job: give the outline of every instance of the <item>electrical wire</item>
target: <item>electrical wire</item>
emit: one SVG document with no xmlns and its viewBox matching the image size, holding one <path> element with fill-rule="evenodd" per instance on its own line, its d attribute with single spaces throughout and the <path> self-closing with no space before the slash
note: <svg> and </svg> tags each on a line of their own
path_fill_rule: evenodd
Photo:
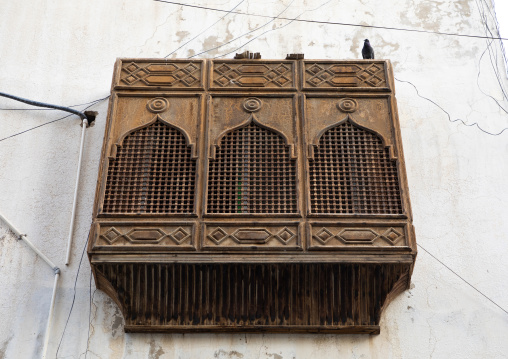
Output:
<svg viewBox="0 0 508 359">
<path fill-rule="evenodd" d="M 235 9 L 242 4 L 245 0 L 241 0 L 239 3 L 223 16 L 221 18 L 205 29 L 176 49 L 164 57 L 165 58 L 169 57 L 171 55 L 194 40 L 208 30 L 221 21 L 230 14 Z"/>
<path fill-rule="evenodd" d="M 86 248 L 87 247 L 90 235 L 90 229 L 84 246 L 76 274 L 75 279 L 74 286 L 73 291 L 74 289 L 73 297 L 70 310 L 63 330 L 62 335 L 59 342 L 55 356 L 55 358 L 57 358 L 65 333 L 68 324 L 70 319 L 73 308 L 75 303 L 76 293 L 77 282 L 79 275 L 80 270 L 84 255 Z"/>
<path fill-rule="evenodd" d="M 492 133 L 485 130 L 480 127 L 477 122 L 470 124 L 465 123 L 462 119 L 458 119 L 452 120 L 450 114 L 438 104 L 434 101 L 428 98 L 421 95 L 420 94 L 417 88 L 412 82 L 395 78 L 396 81 L 410 84 L 415 90 L 418 96 L 432 103 L 444 112 L 448 117 L 449 122 L 453 123 L 458 121 L 462 123 L 464 125 L 468 127 L 475 126 L 480 130 L 488 135 L 497 136 L 501 135 L 504 131 L 508 129 L 508 127 L 504 128 L 500 132 L 496 133 Z"/>
<path fill-rule="evenodd" d="M 505 309 L 498 304 L 478 289 L 465 279 L 452 269 L 427 250 L 419 244 L 416 245 L 423 250 L 442 265 L 459 278 L 484 297 L 500 309 L 507 314 L 508 314 L 508 310 Z"/>
<path fill-rule="evenodd" d="M 69 117 L 73 115 L 68 115 L 63 117 L 62 117 L 42 124 L 28 129 L 12 135 L 0 139 L 0 142 L 8 139 L 14 137 L 41 127 L 52 123 L 60 121 Z M 105 97 L 92 102 L 93 103 L 86 107 L 83 111 L 107 99 L 111 96 L 109 95 Z"/>
<path fill-rule="evenodd" d="M 350 23 L 313 20 L 296 19 L 294 21 L 320 24 L 333 25 L 356 27 L 369 28 L 398 31 L 413 32 L 449 36 L 484 39 L 499 40 L 508 40 L 508 38 L 498 37 L 491 37 L 479 35 L 462 34 L 456 33 L 442 32 L 418 29 L 414 29 L 391 27 Z M 230 12 L 226 10 L 195 5 L 164 0 L 153 0 L 153 1 L 188 7 L 220 12 Z M 275 17 L 273 16 L 258 14 L 246 13 L 234 11 L 230 13 L 247 16 L 269 18 L 275 19 Z M 290 18 L 278 17 L 276 18 L 280 20 L 294 20 Z"/>
<path fill-rule="evenodd" d="M 55 111 L 55 109 L 47 108 L 0 108 L 0 111 Z M 67 106 L 68 107 L 72 108 L 74 107 L 78 107 L 94 103 L 98 101 L 99 100 L 95 100 L 85 103 Z"/>
<path fill-rule="evenodd" d="M 268 25 L 274 21 L 279 18 L 279 16 L 287 10 L 292 4 L 295 0 L 293 0 L 275 17 L 271 18 L 271 20 L 260 26 L 259 26 L 254 29 L 247 32 L 237 37 L 218 46 L 205 50 L 190 57 L 188 58 L 192 58 L 208 52 L 211 51 L 215 50 L 231 43 L 242 37 L 246 36 Z"/>
<path fill-rule="evenodd" d="M 0 96 L 8 98 L 17 101 L 25 103 L 32 106 L 42 107 L 54 109 L 63 111 L 68 112 L 74 114 L 78 116 L 83 120 L 87 119 L 87 116 L 82 112 L 73 109 L 68 107 L 50 104 L 37 101 L 31 100 L 17 96 L 1 92 L 0 91 Z"/>
<path fill-rule="evenodd" d="M 319 6 L 316 8 L 311 10 L 307 10 L 301 13 L 297 16 L 287 23 L 283 25 L 276 28 L 271 29 L 264 32 L 259 35 L 256 36 L 248 41 L 237 48 L 225 54 L 215 57 L 216 58 L 221 58 L 226 56 L 237 51 L 258 38 L 269 32 L 281 29 L 289 25 L 295 21 L 301 16 L 305 13 L 308 12 L 314 11 L 318 9 L 332 1 L 333 0 L 330 0 L 323 3 Z"/>
</svg>

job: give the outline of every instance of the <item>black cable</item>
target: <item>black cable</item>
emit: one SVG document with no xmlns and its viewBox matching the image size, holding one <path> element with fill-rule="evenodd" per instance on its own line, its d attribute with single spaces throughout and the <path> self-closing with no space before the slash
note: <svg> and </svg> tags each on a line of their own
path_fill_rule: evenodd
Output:
<svg viewBox="0 0 508 359">
<path fill-rule="evenodd" d="M 424 33 L 440 35 L 461 37 L 485 39 L 500 40 L 508 40 L 508 38 L 498 37 L 492 37 L 477 35 L 460 34 L 456 33 L 440 32 L 427 30 L 402 28 L 357 24 L 351 23 L 335 22 L 312 20 L 295 19 L 294 21 L 331 25 L 349 26 L 354 27 L 370 28 L 388 30 L 411 32 Z M 207 7 L 176 2 L 164 0 L 153 0 L 153 1 L 195 8 L 206 10 L 222 12 L 230 12 L 227 10 Z M 276 17 L 272 16 L 259 14 L 244 13 L 235 11 L 231 13 L 240 15 L 257 17 L 270 18 L 274 19 Z M 278 17 L 279 20 L 294 20 L 290 18 Z"/>
<path fill-rule="evenodd" d="M 78 116 L 83 120 L 87 119 L 87 117 L 84 113 L 65 106 L 54 105 L 46 103 L 35 101 L 20 97 L 1 92 L 0 91 L 0 96 L 12 99 L 13 100 L 25 103 L 32 106 L 42 107 L 60 110 L 74 114 Z"/>
<path fill-rule="evenodd" d="M 171 55 L 180 49 L 185 46 L 198 37 L 202 34 L 221 21 L 230 14 L 231 14 L 232 11 L 242 4 L 245 0 L 241 0 L 239 3 L 223 16 L 218 20 L 204 30 L 202 31 L 179 47 L 164 57 L 165 58 L 169 57 Z"/>
<path fill-rule="evenodd" d="M 487 51 L 490 44 L 488 44 L 486 49 L 482 52 L 482 54 L 479 59 L 478 64 L 478 70 L 476 82 L 477 82 L 477 86 L 482 93 L 486 96 L 490 98 L 496 103 L 498 107 L 508 114 L 508 112 L 498 101 L 498 100 L 491 95 L 484 92 L 480 85 L 479 80 L 481 72 L 481 61 L 484 55 Z"/>
<path fill-rule="evenodd" d="M 5 140 L 22 134 L 38 128 L 55 122 L 62 120 L 71 116 L 72 115 L 68 115 L 48 122 L 42 124 L 28 129 L 18 133 L 8 136 L 4 138 L 0 139 L 0 142 Z M 111 96 L 109 95 L 105 97 L 95 101 L 84 109 L 85 110 L 96 104 L 97 104 L 109 98 Z"/>
<path fill-rule="evenodd" d="M 507 314 L 508 314 L 508 311 L 502 307 L 482 292 L 457 273 L 427 250 L 419 244 L 418 243 L 418 247 L 425 251 L 428 254 L 437 261 L 454 274 L 463 281 L 480 294 L 488 300 Z"/>
<path fill-rule="evenodd" d="M 450 114 L 445 110 L 438 104 L 432 100 L 428 98 L 421 95 L 420 94 L 417 88 L 414 84 L 409 81 L 401 80 L 395 78 L 396 81 L 410 84 L 415 90 L 418 96 L 432 103 L 439 108 L 448 116 L 448 120 L 453 123 L 459 121 L 464 125 L 468 127 L 470 127 L 476 125 L 477 128 L 483 132 L 490 135 L 495 136 L 501 135 L 504 131 L 508 129 L 508 127 L 504 128 L 500 132 L 495 134 L 484 130 L 479 126 L 477 122 L 475 122 L 472 124 L 467 124 L 461 119 L 452 120 Z"/>
<path fill-rule="evenodd" d="M 56 109 L 46 108 L 0 108 L 0 111 L 53 111 Z M 71 108 L 76 107 L 82 106 L 94 103 L 98 101 L 99 100 L 95 100 L 85 103 L 67 106 Z"/>
<path fill-rule="evenodd" d="M 89 239 L 90 233 L 90 229 L 88 235 L 88 236 L 84 246 L 83 249 L 81 257 L 76 274 L 74 285 L 74 292 L 71 306 L 61 338 L 59 342 L 55 356 L 55 358 L 57 358 L 60 347 L 69 321 L 74 306 L 76 294 L 77 281 L 79 276 L 79 273 L 84 255 Z"/>
</svg>

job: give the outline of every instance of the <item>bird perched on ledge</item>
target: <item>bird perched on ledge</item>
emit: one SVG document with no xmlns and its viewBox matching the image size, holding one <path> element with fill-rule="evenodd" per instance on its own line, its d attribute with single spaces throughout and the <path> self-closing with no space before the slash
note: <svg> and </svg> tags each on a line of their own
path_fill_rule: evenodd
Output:
<svg viewBox="0 0 508 359">
<path fill-rule="evenodd" d="M 368 39 L 365 39 L 364 41 L 364 45 L 362 49 L 362 53 L 363 59 L 374 59 L 374 50 L 370 43 Z"/>
</svg>

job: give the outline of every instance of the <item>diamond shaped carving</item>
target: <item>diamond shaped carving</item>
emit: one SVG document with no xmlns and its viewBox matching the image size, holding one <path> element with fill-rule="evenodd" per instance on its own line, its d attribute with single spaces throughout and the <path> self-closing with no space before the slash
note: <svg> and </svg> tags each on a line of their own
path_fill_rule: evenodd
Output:
<svg viewBox="0 0 508 359">
<path fill-rule="evenodd" d="M 284 244 L 285 244 L 289 243 L 292 239 L 296 237 L 296 234 L 294 233 L 286 227 L 285 227 L 275 235 L 276 238 Z"/>
<path fill-rule="evenodd" d="M 220 74 L 224 74 L 230 70 L 231 70 L 231 67 L 227 66 L 229 65 L 223 64 L 222 65 L 215 69 L 215 71 L 219 73 Z"/>
<path fill-rule="evenodd" d="M 280 77 L 274 80 L 273 82 L 277 84 L 281 87 L 290 82 L 290 80 L 284 76 L 280 76 Z"/>
<path fill-rule="evenodd" d="M 133 63 L 132 63 L 128 65 L 124 68 L 128 71 L 132 73 L 132 72 L 136 71 L 139 67 L 137 64 Z"/>
<path fill-rule="evenodd" d="M 190 237 L 190 233 L 189 233 L 184 229 L 181 227 L 180 227 L 175 230 L 175 231 L 170 234 L 169 233 L 169 238 L 170 238 L 175 242 L 180 245 L 181 244 Z"/>
<path fill-rule="evenodd" d="M 113 244 L 118 238 L 122 236 L 120 232 L 113 227 L 110 228 L 110 229 L 100 236 L 103 238 L 110 244 Z"/>
<path fill-rule="evenodd" d="M 276 68 L 276 70 L 279 74 L 283 74 L 289 70 L 289 68 L 283 64 L 282 64 Z"/>
<path fill-rule="evenodd" d="M 190 64 L 185 67 L 185 71 L 186 70 L 190 73 L 194 72 L 194 71 L 198 70 L 198 67 L 191 63 L 192 64 Z"/>
<path fill-rule="evenodd" d="M 123 81 L 130 85 L 131 84 L 139 80 L 135 77 L 131 75 L 121 80 Z"/>
<path fill-rule="evenodd" d="M 182 79 L 182 82 L 188 86 L 190 86 L 198 80 L 197 78 L 191 75 L 188 76 Z"/>
<path fill-rule="evenodd" d="M 333 233 L 328 230 L 328 229 L 323 227 L 314 237 L 316 239 L 323 244 L 325 244 L 331 239 L 334 237 Z"/>
<path fill-rule="evenodd" d="M 208 238 L 216 244 L 218 245 L 228 237 L 228 233 L 223 230 L 222 228 L 218 227 L 211 233 L 207 236 Z"/>
<path fill-rule="evenodd" d="M 316 75 L 321 71 L 324 69 L 316 64 L 315 64 L 308 69 L 307 68 L 307 72 L 311 73 L 312 75 Z"/>
<path fill-rule="evenodd" d="M 390 244 L 394 245 L 404 236 L 393 228 L 391 228 L 386 231 L 386 232 L 382 234 L 382 237 L 387 240 Z"/>
</svg>

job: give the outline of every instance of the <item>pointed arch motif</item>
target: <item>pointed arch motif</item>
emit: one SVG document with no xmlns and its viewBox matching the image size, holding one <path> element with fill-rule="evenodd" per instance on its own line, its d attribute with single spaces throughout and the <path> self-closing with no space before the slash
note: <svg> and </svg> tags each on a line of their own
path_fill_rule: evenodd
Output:
<svg viewBox="0 0 508 359">
<path fill-rule="evenodd" d="M 344 120 L 327 128 L 320 133 L 313 147 L 313 158 L 309 160 L 310 191 L 311 203 L 311 213 L 354 214 L 403 214 L 396 160 L 390 158 L 389 148 L 384 145 L 383 139 L 374 132 L 354 123 L 348 115 Z"/>
<path fill-rule="evenodd" d="M 193 146 L 189 144 L 189 137 L 184 131 L 166 122 L 159 116 L 155 116 L 151 122 L 126 133 L 120 140 L 113 155 L 109 160 L 103 208 L 103 213 L 148 214 L 168 214 L 172 213 L 189 214 L 194 212 L 195 179 L 196 175 L 196 162 L 193 155 Z"/>
<path fill-rule="evenodd" d="M 226 133 L 221 134 L 216 142 L 216 154 L 209 162 L 207 198 L 207 213 L 221 214 L 240 213 L 297 213 L 296 174 L 296 160 L 292 158 L 290 147 L 287 143 L 287 139 L 277 132 L 262 125 L 252 115 L 247 122 Z"/>
<path fill-rule="evenodd" d="M 264 124 L 259 121 L 256 115 L 251 114 L 248 119 L 239 125 L 230 129 L 228 129 L 218 135 L 213 144 L 211 151 L 210 158 L 215 159 L 217 148 L 220 148 L 223 137 L 229 133 L 234 131 L 245 127 L 252 123 L 254 123 L 258 126 L 269 131 L 274 133 L 283 139 L 285 144 L 290 148 L 290 152 L 291 158 L 296 158 L 296 152 L 293 144 L 290 144 L 290 142 L 286 135 L 276 129 L 271 127 Z"/>
</svg>

